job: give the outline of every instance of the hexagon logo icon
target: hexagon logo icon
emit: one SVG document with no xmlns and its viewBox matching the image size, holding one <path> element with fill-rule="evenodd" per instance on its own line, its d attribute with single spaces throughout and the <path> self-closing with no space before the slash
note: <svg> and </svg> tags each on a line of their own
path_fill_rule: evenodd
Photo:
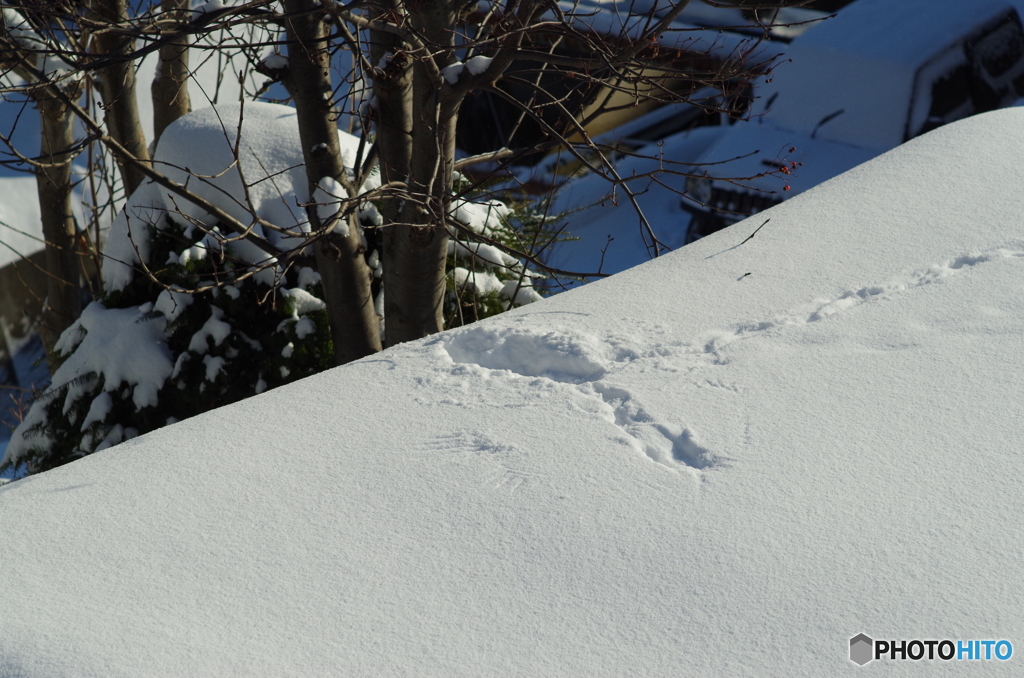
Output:
<svg viewBox="0 0 1024 678">
<path fill-rule="evenodd" d="M 873 640 L 862 633 L 850 639 L 850 659 L 855 663 L 862 666 L 869 662 L 873 659 Z"/>
</svg>

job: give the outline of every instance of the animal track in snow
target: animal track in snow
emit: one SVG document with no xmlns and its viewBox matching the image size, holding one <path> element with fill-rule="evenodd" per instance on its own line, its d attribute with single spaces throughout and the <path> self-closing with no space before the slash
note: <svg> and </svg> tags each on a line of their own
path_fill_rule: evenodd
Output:
<svg viewBox="0 0 1024 678">
<path fill-rule="evenodd" d="M 596 381 L 588 385 L 604 400 L 607 406 L 612 410 L 614 423 L 639 445 L 644 453 L 651 459 L 670 468 L 674 468 L 679 463 L 694 469 L 703 470 L 715 465 L 716 461 L 712 453 L 695 442 L 693 433 L 687 428 L 678 429 L 659 422 L 640 407 L 628 391 Z"/>
<path fill-rule="evenodd" d="M 498 443 L 481 434 L 464 431 L 440 436 L 419 446 L 424 453 L 432 457 L 439 455 L 451 455 L 451 462 L 468 455 L 491 463 L 491 468 L 487 476 L 495 489 L 506 488 L 510 495 L 537 476 L 519 469 L 512 463 L 517 451 L 515 447 Z"/>
<path fill-rule="evenodd" d="M 937 264 L 910 274 L 906 279 L 882 285 L 871 285 L 847 292 L 834 300 L 818 300 L 810 311 L 780 316 L 772 320 L 740 325 L 733 330 L 718 333 L 704 344 L 704 352 L 717 358 L 720 350 L 733 341 L 749 337 L 758 333 L 779 327 L 804 324 L 820 321 L 871 301 L 938 282 L 955 274 L 966 268 L 1001 259 L 1024 258 L 1024 250 L 1003 247 L 980 253 L 964 255 L 943 264 Z"/>
<path fill-rule="evenodd" d="M 522 376 L 540 378 L 575 388 L 585 395 L 597 399 L 608 420 L 621 430 L 632 446 L 657 463 L 674 470 L 686 469 L 697 473 L 720 464 L 721 458 L 699 444 L 690 428 L 672 426 L 651 416 L 627 390 L 607 384 L 603 379 L 616 365 L 642 358 L 656 362 L 665 357 L 675 362 L 683 356 L 686 370 L 698 369 L 709 360 L 719 364 L 723 362 L 720 351 L 728 344 L 772 329 L 821 321 L 868 303 L 940 281 L 967 268 L 996 260 L 1024 258 L 1024 250 L 1005 247 L 966 255 L 915 272 L 901 280 L 879 285 L 869 285 L 849 291 L 834 299 L 819 300 L 794 312 L 765 321 L 737 325 L 733 329 L 711 333 L 710 338 L 695 342 L 660 342 L 642 353 L 612 339 L 555 331 L 540 333 L 518 328 L 495 328 L 476 326 L 448 334 L 437 340 L 455 363 L 471 364 L 491 370 L 506 370 Z M 735 386 L 703 377 L 693 385 L 739 391 Z M 653 368 L 675 371 L 679 366 L 655 364 Z"/>
<path fill-rule="evenodd" d="M 698 471 L 710 468 L 717 463 L 715 456 L 708 450 L 696 443 L 692 431 L 660 422 L 645 411 L 627 390 L 606 384 L 600 379 L 608 373 L 610 365 L 629 361 L 639 357 L 635 351 L 587 336 L 553 332 L 541 334 L 521 329 L 475 327 L 448 335 L 439 341 L 454 362 L 475 364 L 488 369 L 507 370 L 522 376 L 542 378 L 572 386 L 582 393 L 599 399 L 609 421 L 621 430 L 633 446 L 652 460 L 672 470 L 683 468 Z"/>
<path fill-rule="evenodd" d="M 536 333 L 527 330 L 474 327 L 454 334 L 443 339 L 443 346 L 454 362 L 475 364 L 488 369 L 507 370 L 524 376 L 545 378 L 564 383 L 579 383 L 598 379 L 606 375 L 608 362 L 628 360 L 636 355 L 626 349 L 613 350 L 610 345 L 590 337 L 574 336 L 558 332 Z"/>
</svg>

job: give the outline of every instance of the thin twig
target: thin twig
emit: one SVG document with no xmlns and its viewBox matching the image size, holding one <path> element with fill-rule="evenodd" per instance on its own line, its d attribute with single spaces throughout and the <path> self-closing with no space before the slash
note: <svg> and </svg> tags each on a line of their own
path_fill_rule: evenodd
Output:
<svg viewBox="0 0 1024 678">
<path fill-rule="evenodd" d="M 754 238 L 754 237 L 770 220 L 770 218 L 764 221 L 756 230 L 736 247 L 738 247 L 750 240 Z"/>
</svg>

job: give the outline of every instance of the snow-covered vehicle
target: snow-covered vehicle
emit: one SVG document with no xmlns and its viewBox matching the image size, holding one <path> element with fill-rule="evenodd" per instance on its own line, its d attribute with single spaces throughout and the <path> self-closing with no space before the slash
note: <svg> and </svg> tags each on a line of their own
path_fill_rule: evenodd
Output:
<svg viewBox="0 0 1024 678">
<path fill-rule="evenodd" d="M 1024 0 L 904 0 L 856 0 L 833 18 L 812 27 L 790 44 L 770 80 L 759 87 L 749 120 L 732 125 L 700 127 L 665 138 L 659 152 L 664 161 L 699 164 L 722 163 L 697 168 L 708 177 L 665 175 L 657 183 L 645 178 L 628 184 L 661 244 L 673 249 L 762 211 L 932 129 L 961 118 L 1010 105 L 1024 96 Z M 549 255 L 549 263 L 564 270 L 613 273 L 646 261 L 653 253 L 654 243 L 620 190 L 617 200 L 602 200 L 609 188 L 602 177 L 588 176 L 566 185 L 555 206 L 560 212 L 594 204 L 568 217 L 568 230 L 579 239 L 558 244 Z M 620 177 L 643 176 L 661 161 L 629 157 L 617 165 Z M 714 177 L 754 177 L 740 182 Z M 676 166 L 691 173 L 693 166 Z"/>
</svg>

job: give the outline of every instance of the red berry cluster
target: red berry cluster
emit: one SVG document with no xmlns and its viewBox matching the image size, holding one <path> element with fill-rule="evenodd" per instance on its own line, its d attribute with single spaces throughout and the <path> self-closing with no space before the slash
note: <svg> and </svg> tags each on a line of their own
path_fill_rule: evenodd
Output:
<svg viewBox="0 0 1024 678">
<path fill-rule="evenodd" d="M 797 168 L 803 164 L 795 161 L 790 161 L 789 164 L 780 163 L 779 170 L 785 175 L 789 175 Z M 791 190 L 791 186 L 789 184 L 785 184 L 782 190 L 787 191 Z M 794 153 L 797 149 L 791 146 L 788 150 L 789 153 Z"/>
</svg>

